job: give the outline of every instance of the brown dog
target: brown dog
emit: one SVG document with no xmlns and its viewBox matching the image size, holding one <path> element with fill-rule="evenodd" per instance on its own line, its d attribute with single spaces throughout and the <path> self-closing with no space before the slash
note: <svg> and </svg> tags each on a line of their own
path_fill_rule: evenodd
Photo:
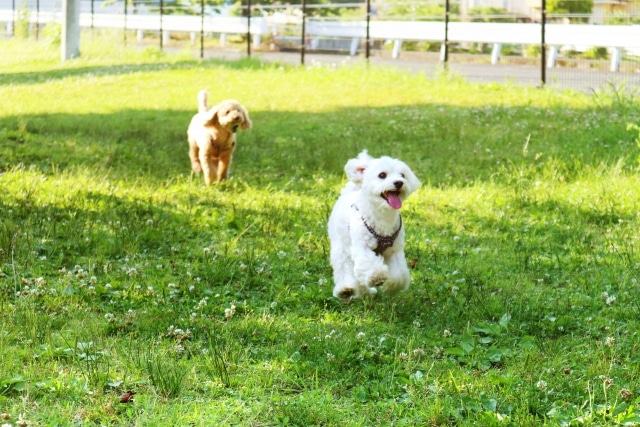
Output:
<svg viewBox="0 0 640 427">
<path fill-rule="evenodd" d="M 235 132 L 239 129 L 249 129 L 252 125 L 247 110 L 235 100 L 226 100 L 209 109 L 208 104 L 208 94 L 206 90 L 201 90 L 198 94 L 198 103 L 199 111 L 192 119 L 187 132 L 189 145 L 189 155 L 193 171 L 197 173 L 203 172 L 205 183 L 208 187 L 213 182 L 219 182 L 227 178 L 236 142 Z"/>
</svg>

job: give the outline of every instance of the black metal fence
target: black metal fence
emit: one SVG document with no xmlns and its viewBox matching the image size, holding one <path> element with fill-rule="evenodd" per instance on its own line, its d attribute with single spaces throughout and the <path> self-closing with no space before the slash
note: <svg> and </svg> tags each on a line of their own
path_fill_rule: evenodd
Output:
<svg viewBox="0 0 640 427">
<path fill-rule="evenodd" d="M 157 42 L 160 50 L 180 46 L 198 50 L 200 58 L 212 51 L 234 52 L 248 56 L 257 53 L 265 59 L 277 52 L 299 57 L 299 63 L 305 64 L 309 55 L 348 55 L 403 65 L 432 67 L 436 65 L 447 67 L 472 80 L 500 80 L 539 85 L 552 84 L 590 90 L 605 84 L 625 85 L 630 90 L 640 85 L 640 2 L 603 2 L 595 0 L 591 12 L 547 10 L 546 1 L 511 0 L 509 9 L 490 6 L 494 0 L 474 1 L 488 6 L 469 8 L 469 0 L 395 1 L 378 3 L 374 0 L 326 5 L 307 4 L 306 0 L 286 5 L 263 5 L 246 0 L 239 5 L 211 6 L 204 0 L 194 3 L 182 3 L 178 0 L 152 0 L 103 2 L 96 0 L 81 0 L 81 26 L 98 32 L 106 27 L 122 32 L 122 44 Z M 0 0 L 0 21 L 5 23 L 5 34 L 15 36 L 18 32 L 37 39 L 42 37 L 41 27 L 61 19 L 61 0 Z M 581 28 L 595 35 L 559 46 L 557 40 L 549 40 L 549 26 L 554 27 L 556 36 Z M 435 34 L 427 35 L 419 26 L 412 37 L 403 27 L 415 24 L 438 24 Z M 404 35 L 386 32 L 383 37 L 378 30 L 384 22 Z M 536 33 L 523 42 L 519 34 Z M 491 34 L 481 32 L 486 27 L 495 31 Z M 499 34 L 502 28 L 514 35 Z M 465 32 L 480 33 L 465 38 Z M 607 30 L 596 38 L 595 31 Z M 511 24 L 490 27 L 485 24 Z M 224 29 L 216 25 L 225 20 Z M 458 36 L 452 38 L 452 27 Z"/>
</svg>

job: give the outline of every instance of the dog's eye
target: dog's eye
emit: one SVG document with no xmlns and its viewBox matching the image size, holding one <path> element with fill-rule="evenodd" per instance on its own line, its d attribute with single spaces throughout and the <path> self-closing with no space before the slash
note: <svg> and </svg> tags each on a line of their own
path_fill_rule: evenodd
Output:
<svg viewBox="0 0 640 427">
<path fill-rule="evenodd" d="M 405 178 L 405 174 L 403 172 L 401 175 L 402 178 Z"/>
<path fill-rule="evenodd" d="M 382 172 L 377 176 L 381 179 L 385 179 L 387 176 L 388 175 L 384 172 Z"/>
</svg>

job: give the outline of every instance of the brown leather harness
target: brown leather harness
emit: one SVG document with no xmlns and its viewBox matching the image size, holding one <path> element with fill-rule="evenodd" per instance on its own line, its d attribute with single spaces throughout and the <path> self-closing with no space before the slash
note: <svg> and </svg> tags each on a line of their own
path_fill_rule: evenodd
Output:
<svg viewBox="0 0 640 427">
<path fill-rule="evenodd" d="M 377 242 L 377 246 L 373 251 L 378 255 L 382 255 L 386 249 L 392 247 L 402 228 L 403 224 L 401 215 L 400 218 L 400 223 L 397 230 L 393 234 L 389 235 L 382 235 L 376 232 L 366 221 L 362 215 L 361 220 L 367 229 L 373 236 Z M 355 204 L 351 206 L 360 212 Z"/>
</svg>

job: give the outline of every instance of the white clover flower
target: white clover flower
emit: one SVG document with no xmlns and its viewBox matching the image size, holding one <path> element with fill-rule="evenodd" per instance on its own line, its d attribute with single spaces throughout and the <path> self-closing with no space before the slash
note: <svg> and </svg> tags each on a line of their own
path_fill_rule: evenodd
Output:
<svg viewBox="0 0 640 427">
<path fill-rule="evenodd" d="M 224 312 L 225 319 L 230 320 L 235 315 L 236 307 L 232 302 L 230 308 L 226 308 Z"/>
<path fill-rule="evenodd" d="M 325 285 L 327 283 L 327 279 L 325 278 L 320 278 L 318 281 L 318 285 L 321 286 Z"/>
<path fill-rule="evenodd" d="M 443 337 L 450 337 L 451 335 L 451 334 L 450 330 L 446 329 L 443 332 Z"/>
<path fill-rule="evenodd" d="M 328 363 L 329 362 L 333 362 L 335 359 L 335 355 L 331 353 L 327 353 L 326 355 Z"/>
<path fill-rule="evenodd" d="M 539 390 L 544 391 L 547 389 L 547 382 L 543 380 L 539 380 L 536 384 L 536 386 Z"/>
<path fill-rule="evenodd" d="M 104 317 L 110 323 L 114 323 L 116 320 L 116 318 L 114 314 L 112 313 L 106 313 Z"/>
<path fill-rule="evenodd" d="M 356 339 L 361 340 L 365 338 L 365 333 L 363 332 L 358 332 L 356 336 Z"/>
<path fill-rule="evenodd" d="M 605 345 L 609 347 L 611 347 L 615 345 L 615 337 L 606 337 L 605 341 Z"/>
<path fill-rule="evenodd" d="M 413 353 L 414 357 L 419 358 L 425 355 L 425 352 L 423 348 L 420 347 L 415 349 L 414 348 Z"/>
<path fill-rule="evenodd" d="M 605 303 L 608 305 L 613 305 L 616 301 L 617 297 L 613 295 L 606 297 Z"/>
</svg>

